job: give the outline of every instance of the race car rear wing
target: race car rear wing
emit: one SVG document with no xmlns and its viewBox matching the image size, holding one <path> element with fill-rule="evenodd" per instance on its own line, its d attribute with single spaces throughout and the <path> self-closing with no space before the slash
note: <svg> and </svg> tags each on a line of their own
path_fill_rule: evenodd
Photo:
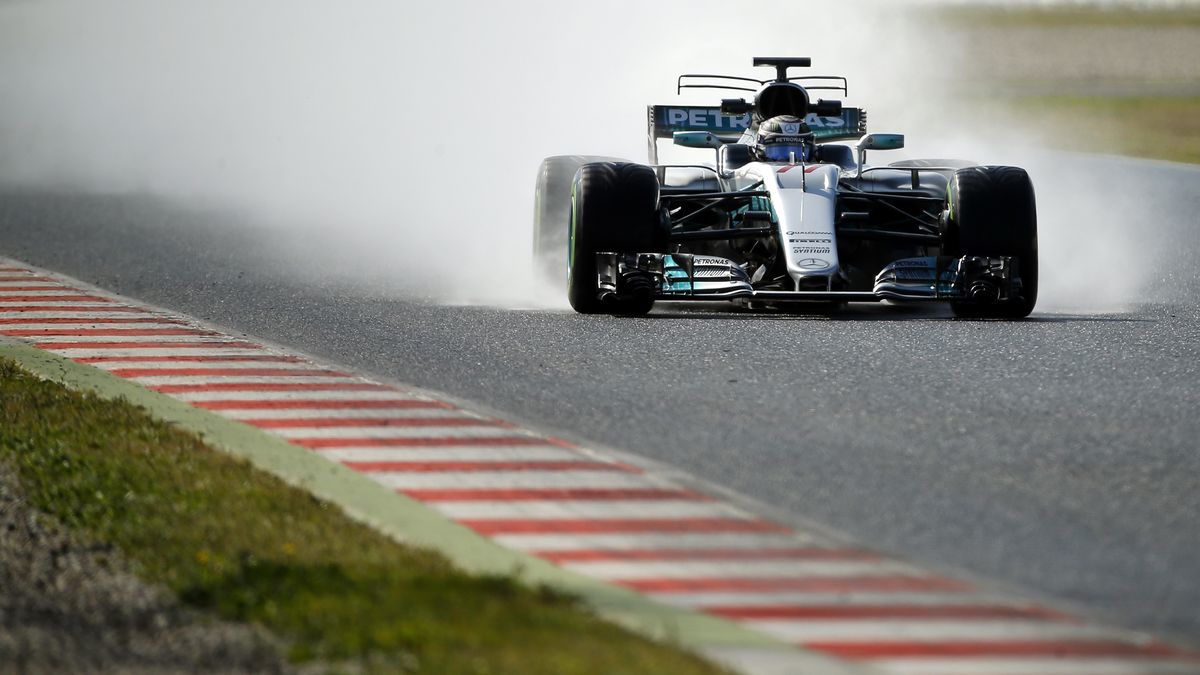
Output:
<svg viewBox="0 0 1200 675">
<path fill-rule="evenodd" d="M 671 138 L 676 131 L 706 131 L 726 142 L 736 142 L 751 124 L 751 113 L 739 115 L 725 115 L 718 106 L 695 106 L 661 105 L 648 107 L 648 141 L 650 164 L 658 164 L 657 139 Z M 866 111 L 859 108 L 843 107 L 841 116 L 823 117 L 810 113 L 805 121 L 813 130 L 816 141 L 856 140 L 866 133 Z"/>
</svg>

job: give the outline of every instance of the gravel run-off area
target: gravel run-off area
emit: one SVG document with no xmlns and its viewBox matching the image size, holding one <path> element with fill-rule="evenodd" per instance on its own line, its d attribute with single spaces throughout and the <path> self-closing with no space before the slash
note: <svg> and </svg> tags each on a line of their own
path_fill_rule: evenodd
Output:
<svg viewBox="0 0 1200 675">
<path fill-rule="evenodd" d="M 252 627 L 216 621 L 178 605 L 167 591 L 148 585 L 134 576 L 116 551 L 107 545 L 89 542 L 66 530 L 25 502 L 12 469 L 0 463 L 0 670 L 11 675 L 50 673 L 162 674 L 181 673 L 281 673 L 289 671 L 278 646 L 264 632 Z"/>
</svg>

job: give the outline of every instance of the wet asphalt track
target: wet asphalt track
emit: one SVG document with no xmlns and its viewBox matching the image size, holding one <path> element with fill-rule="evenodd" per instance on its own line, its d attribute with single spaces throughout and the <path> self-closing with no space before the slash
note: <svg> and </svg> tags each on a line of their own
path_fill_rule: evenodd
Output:
<svg viewBox="0 0 1200 675">
<path fill-rule="evenodd" d="M 771 505 L 774 516 L 822 522 L 872 546 L 1041 595 L 1117 623 L 1200 643 L 1200 307 L 1200 273 L 1200 173 L 1155 168 L 1148 202 L 1170 201 L 1156 227 L 1156 256 L 1171 285 L 1126 312 L 1107 314 L 1044 313 L 1020 323 L 954 321 L 943 309 L 864 306 L 828 316 L 755 315 L 719 308 L 661 310 L 637 320 L 579 316 L 563 311 L 502 310 L 409 300 L 385 285 L 341 283 L 318 271 L 296 274 L 304 255 L 282 252 L 233 220 L 144 199 L 9 191 L 0 196 L 0 252 L 119 292 L 297 348 L 375 374 L 470 399 L 524 421 L 661 460 Z"/>
</svg>

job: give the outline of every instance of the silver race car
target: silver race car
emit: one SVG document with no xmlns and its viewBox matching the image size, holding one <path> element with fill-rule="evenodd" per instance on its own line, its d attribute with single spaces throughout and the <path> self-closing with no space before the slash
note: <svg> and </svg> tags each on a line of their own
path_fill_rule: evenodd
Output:
<svg viewBox="0 0 1200 675">
<path fill-rule="evenodd" d="M 754 92 L 753 100 L 724 99 L 719 107 L 649 106 L 649 164 L 583 156 L 554 156 L 542 161 L 536 185 L 534 251 L 538 264 L 559 279 L 566 268 L 568 301 L 577 312 L 634 315 L 648 313 L 656 302 L 733 301 L 753 306 L 881 301 L 942 301 L 959 317 L 1019 319 L 1028 316 L 1036 303 L 1038 265 L 1035 197 L 1031 181 L 1024 169 L 948 160 L 913 160 L 872 167 L 866 154 L 904 147 L 903 135 L 867 133 L 865 111 L 834 100 L 811 100 L 810 91 L 848 92 L 845 77 L 791 75 L 790 69 L 809 67 L 809 58 L 754 58 L 754 65 L 775 68 L 775 77 L 767 79 L 697 74 L 680 75 L 676 89 L 724 89 Z M 716 161 L 691 165 L 658 164 L 658 141 L 669 138 L 678 146 L 712 150 Z"/>
</svg>

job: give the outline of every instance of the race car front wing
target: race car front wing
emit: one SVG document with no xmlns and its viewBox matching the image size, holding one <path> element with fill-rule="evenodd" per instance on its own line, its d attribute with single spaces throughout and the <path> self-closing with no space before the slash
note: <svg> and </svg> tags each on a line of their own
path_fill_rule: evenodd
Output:
<svg viewBox="0 0 1200 675">
<path fill-rule="evenodd" d="M 638 253 L 597 253 L 598 288 L 601 299 L 650 294 L 656 299 L 671 301 L 757 300 L 775 302 L 832 302 L 893 300 L 912 301 L 1006 302 L 1020 293 L 1020 279 L 1013 274 L 1014 258 L 970 256 L 960 257 L 936 256 L 901 259 L 888 264 L 876 277 L 872 291 L 755 289 L 748 272 L 730 260 L 718 257 L 681 254 Z"/>
</svg>

